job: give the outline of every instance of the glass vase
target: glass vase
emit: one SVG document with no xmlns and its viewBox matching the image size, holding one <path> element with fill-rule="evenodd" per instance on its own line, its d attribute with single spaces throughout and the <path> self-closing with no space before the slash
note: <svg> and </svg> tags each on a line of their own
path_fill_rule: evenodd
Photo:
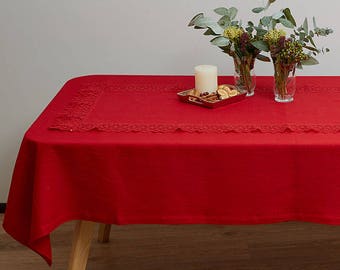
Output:
<svg viewBox="0 0 340 270">
<path fill-rule="evenodd" d="M 296 74 L 295 76 L 296 68 L 296 64 L 284 64 L 279 62 L 275 62 L 274 65 L 274 89 L 275 101 L 282 103 L 288 103 L 293 101 L 294 99 L 294 95 L 296 91 Z"/>
<path fill-rule="evenodd" d="M 252 56 L 244 56 L 241 58 L 235 55 L 234 60 L 234 66 L 235 70 L 234 75 L 234 81 L 235 85 L 239 90 L 247 92 L 247 96 L 249 97 L 254 95 L 254 91 L 256 86 L 256 77 L 254 72 L 254 68 L 255 58 Z"/>
</svg>

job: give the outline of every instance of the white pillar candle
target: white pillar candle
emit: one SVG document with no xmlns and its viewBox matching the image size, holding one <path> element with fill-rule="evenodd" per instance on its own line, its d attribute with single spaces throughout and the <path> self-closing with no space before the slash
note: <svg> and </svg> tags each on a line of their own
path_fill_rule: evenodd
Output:
<svg viewBox="0 0 340 270">
<path fill-rule="evenodd" d="M 217 68 L 216 66 L 208 65 L 201 65 L 195 67 L 195 89 L 202 93 L 207 92 L 211 93 L 217 90 L 218 88 L 218 75 Z"/>
</svg>

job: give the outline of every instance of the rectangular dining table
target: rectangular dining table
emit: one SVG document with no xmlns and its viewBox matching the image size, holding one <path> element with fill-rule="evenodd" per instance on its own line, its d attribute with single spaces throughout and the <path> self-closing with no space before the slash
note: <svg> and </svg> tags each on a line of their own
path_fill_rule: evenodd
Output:
<svg viewBox="0 0 340 270">
<path fill-rule="evenodd" d="M 15 239 L 41 255 L 48 263 L 52 263 L 50 233 L 62 223 L 73 220 L 79 220 L 75 232 L 74 246 L 69 269 L 85 269 L 89 244 L 94 222 L 110 224 L 258 224 L 288 221 L 304 221 L 340 225 L 340 77 L 297 77 L 297 93 L 294 102 L 285 104 L 275 103 L 273 96 L 271 77 L 258 77 L 255 96 L 214 110 L 180 102 L 175 93 L 194 87 L 193 76 L 140 76 L 118 75 L 93 75 L 75 78 L 67 82 L 26 133 L 22 142 L 14 171 L 3 225 L 5 230 Z M 232 77 L 219 77 L 220 83 L 232 83 Z"/>
</svg>

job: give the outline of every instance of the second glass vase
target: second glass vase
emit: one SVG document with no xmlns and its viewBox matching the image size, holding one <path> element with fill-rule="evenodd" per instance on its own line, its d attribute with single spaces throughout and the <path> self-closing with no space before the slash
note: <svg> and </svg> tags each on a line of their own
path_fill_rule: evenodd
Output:
<svg viewBox="0 0 340 270">
<path fill-rule="evenodd" d="M 293 102 L 296 89 L 296 78 L 295 74 L 296 68 L 296 64 L 283 64 L 279 62 L 275 62 L 277 63 L 274 63 L 274 71 L 275 69 L 274 77 L 274 90 L 275 100 L 276 102 L 285 103 Z"/>
</svg>

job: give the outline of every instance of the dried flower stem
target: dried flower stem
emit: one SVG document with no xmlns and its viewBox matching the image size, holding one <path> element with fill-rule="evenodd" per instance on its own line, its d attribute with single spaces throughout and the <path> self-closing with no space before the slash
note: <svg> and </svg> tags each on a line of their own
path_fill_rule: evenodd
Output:
<svg viewBox="0 0 340 270">
<path fill-rule="evenodd" d="M 295 76 L 295 70 L 296 64 L 292 64 L 286 65 L 288 64 L 283 64 L 279 61 L 274 61 L 274 66 L 275 74 L 274 72 L 275 81 L 275 85 L 277 92 L 278 95 L 280 99 L 284 100 L 289 94 L 288 86 L 290 82 L 289 79 L 290 76 Z"/>
</svg>

